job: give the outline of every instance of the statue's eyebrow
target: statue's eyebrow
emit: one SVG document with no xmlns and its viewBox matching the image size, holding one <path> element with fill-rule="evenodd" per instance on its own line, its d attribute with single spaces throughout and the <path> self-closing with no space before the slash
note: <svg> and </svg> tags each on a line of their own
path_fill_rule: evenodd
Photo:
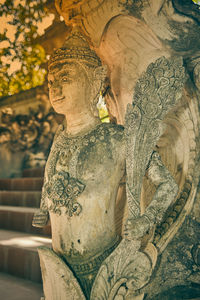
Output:
<svg viewBox="0 0 200 300">
<path fill-rule="evenodd" d="M 64 63 L 60 63 L 55 66 L 51 68 L 50 67 L 49 73 L 54 74 L 52 75 L 58 74 L 63 71 L 63 72 L 67 72 L 65 70 L 65 66 L 66 66 L 68 70 L 73 70 L 73 67 L 77 66 L 76 65 L 76 63 L 66 62 L 62 62 Z"/>
<path fill-rule="evenodd" d="M 67 75 L 68 76 L 69 75 L 70 77 L 70 73 L 75 71 L 74 70 L 73 68 L 66 68 L 68 69 L 63 69 L 55 71 L 53 74 L 54 76 L 57 75 L 62 76 Z"/>
</svg>

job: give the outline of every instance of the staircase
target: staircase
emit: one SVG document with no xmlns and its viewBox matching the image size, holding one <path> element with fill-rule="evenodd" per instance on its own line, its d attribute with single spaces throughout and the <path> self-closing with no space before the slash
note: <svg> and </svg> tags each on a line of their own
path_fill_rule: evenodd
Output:
<svg viewBox="0 0 200 300">
<path fill-rule="evenodd" d="M 20 299 L 21 300 L 39 300 L 42 294 L 41 275 L 37 247 L 45 245 L 47 246 L 51 246 L 50 231 L 50 224 L 44 228 L 36 228 L 31 225 L 34 212 L 39 208 L 41 194 L 41 190 L 43 182 L 43 169 L 31 169 L 29 170 L 24 170 L 22 178 L 4 179 L 0 179 L 0 291 L 1 299 L 12 300 Z"/>
</svg>

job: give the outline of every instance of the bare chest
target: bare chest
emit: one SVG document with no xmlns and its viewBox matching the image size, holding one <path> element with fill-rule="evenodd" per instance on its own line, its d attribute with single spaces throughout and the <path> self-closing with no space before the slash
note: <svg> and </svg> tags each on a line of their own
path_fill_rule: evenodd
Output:
<svg viewBox="0 0 200 300">
<path fill-rule="evenodd" d="M 98 135 L 94 133 L 82 138 L 72 139 L 62 139 L 62 141 L 57 141 L 52 150 L 46 167 L 47 168 L 48 182 L 48 193 L 51 204 L 49 210 L 59 214 L 61 214 L 62 209 L 60 208 L 64 207 L 68 216 L 79 215 L 83 209 L 79 201 L 80 197 L 90 197 L 91 193 L 95 194 L 99 187 L 106 185 L 108 181 L 118 181 L 122 175 L 123 155 L 117 155 L 120 154 L 116 150 L 117 145 L 113 143 L 112 138 L 108 132 L 103 131 L 102 134 Z"/>
</svg>

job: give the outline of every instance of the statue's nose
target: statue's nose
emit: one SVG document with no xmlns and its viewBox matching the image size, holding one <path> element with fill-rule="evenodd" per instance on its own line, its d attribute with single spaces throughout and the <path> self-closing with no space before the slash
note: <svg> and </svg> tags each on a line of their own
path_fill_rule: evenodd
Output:
<svg viewBox="0 0 200 300">
<path fill-rule="evenodd" d="M 61 95 L 62 93 L 62 87 L 60 83 L 59 82 L 55 82 L 52 86 L 52 90 L 54 95 L 57 96 Z"/>
</svg>

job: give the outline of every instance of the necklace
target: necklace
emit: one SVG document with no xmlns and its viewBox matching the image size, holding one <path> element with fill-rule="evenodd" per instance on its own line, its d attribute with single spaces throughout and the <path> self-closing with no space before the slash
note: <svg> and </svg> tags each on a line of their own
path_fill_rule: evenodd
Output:
<svg viewBox="0 0 200 300">
<path fill-rule="evenodd" d="M 87 162 L 89 153 L 96 153 L 95 145 L 104 144 L 108 149 L 108 153 L 112 154 L 112 150 L 109 148 L 111 136 L 116 135 L 121 139 L 123 133 L 120 128 L 120 131 L 116 130 L 116 125 L 108 124 L 100 124 L 88 132 L 81 136 L 69 136 L 64 129 L 59 131 L 55 138 L 47 164 L 46 168 L 47 168 L 48 181 L 43 190 L 48 194 L 49 203 L 48 210 L 60 215 L 62 212 L 61 207 L 65 208 L 65 213 L 70 217 L 78 215 L 82 212 L 82 205 L 77 200 L 81 193 L 83 193 L 86 187 L 86 183 L 81 179 L 77 173 L 77 169 L 81 166 L 83 160 Z"/>
</svg>

